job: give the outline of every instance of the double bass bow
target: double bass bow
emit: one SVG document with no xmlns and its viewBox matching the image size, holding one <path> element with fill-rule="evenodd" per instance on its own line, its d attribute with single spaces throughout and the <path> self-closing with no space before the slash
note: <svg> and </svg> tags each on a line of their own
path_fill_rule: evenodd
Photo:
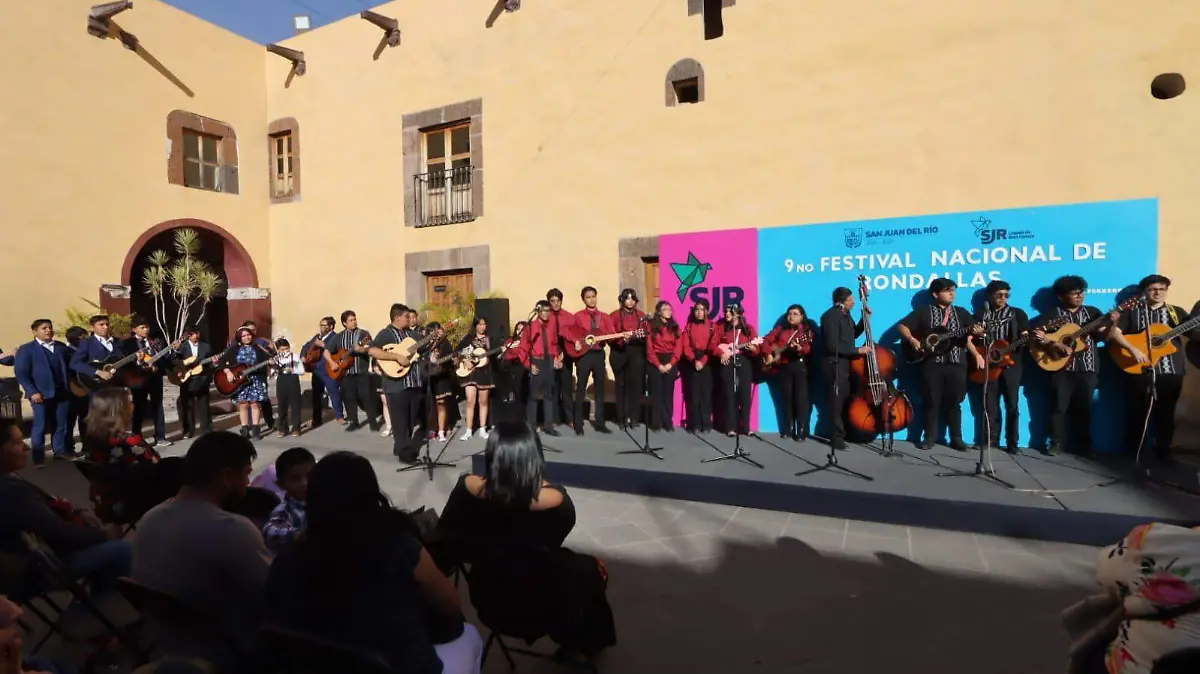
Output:
<svg viewBox="0 0 1200 674">
<path fill-rule="evenodd" d="M 870 324 L 870 315 L 868 307 L 868 282 L 866 276 L 859 275 L 859 295 L 863 310 L 863 332 L 868 350 L 863 357 L 850 361 L 851 372 L 863 383 L 858 392 L 850 401 L 847 414 L 849 423 L 854 430 L 873 437 L 883 435 L 889 443 L 895 432 L 907 428 L 913 417 L 913 407 L 906 394 L 896 389 L 892 382 L 896 367 L 896 356 L 891 350 L 875 342 Z"/>
</svg>

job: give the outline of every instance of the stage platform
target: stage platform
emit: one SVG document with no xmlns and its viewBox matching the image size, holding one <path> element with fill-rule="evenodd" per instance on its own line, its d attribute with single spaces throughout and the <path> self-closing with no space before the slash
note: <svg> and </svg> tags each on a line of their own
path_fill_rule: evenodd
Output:
<svg viewBox="0 0 1200 674">
<path fill-rule="evenodd" d="M 828 446 L 816 438 L 800 443 L 772 436 L 742 438 L 742 446 L 761 469 L 739 460 L 702 461 L 732 452 L 735 440 L 720 434 L 650 433 L 650 445 L 661 448 L 661 460 L 636 452 L 645 432 L 601 434 L 590 430 L 581 438 L 564 428 L 562 437 L 542 436 L 547 450 L 549 479 L 566 486 L 887 523 L 1091 545 L 1107 545 L 1122 537 L 1135 525 L 1149 521 L 1194 525 L 1200 522 L 1200 498 L 1161 483 L 1143 481 L 1130 462 L 1103 458 L 1092 460 L 1063 455 L 1052 457 L 1028 450 L 1016 458 L 996 449 L 990 454 L 998 476 L 1015 487 L 1011 489 L 980 476 L 938 477 L 939 472 L 974 472 L 979 452 L 960 453 L 942 446 L 926 452 L 899 440 L 892 456 L 882 456 L 878 448 L 853 444 L 838 455 L 839 465 L 874 479 L 862 479 L 835 469 L 813 470 L 825 464 Z M 1181 465 L 1158 477 L 1200 493 L 1196 467 Z M 482 471 L 482 454 L 472 457 L 474 470 Z"/>
</svg>

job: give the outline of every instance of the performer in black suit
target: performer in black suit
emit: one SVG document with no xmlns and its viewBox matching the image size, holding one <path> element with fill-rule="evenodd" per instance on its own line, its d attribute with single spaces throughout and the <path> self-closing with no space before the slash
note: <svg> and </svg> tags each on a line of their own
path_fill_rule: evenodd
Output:
<svg viewBox="0 0 1200 674">
<path fill-rule="evenodd" d="M 68 427 L 67 448 L 73 453 L 75 452 L 74 439 L 74 430 L 77 426 L 80 439 L 84 438 L 86 431 L 86 418 L 89 406 L 89 396 L 78 396 L 71 392 L 70 397 L 68 416 Z M 65 336 L 67 343 L 67 361 L 69 365 L 80 345 L 89 336 L 87 331 L 81 327 L 73 326 L 66 330 Z"/>
<path fill-rule="evenodd" d="M 165 411 L 163 405 L 164 386 L 163 379 L 164 368 L 168 366 L 172 359 L 170 353 L 150 366 L 138 365 L 130 367 L 143 367 L 147 375 L 144 385 L 131 389 L 134 405 L 132 421 L 134 433 L 141 434 L 143 425 L 147 418 L 153 419 L 155 439 L 158 446 L 168 446 L 172 444 L 166 437 Z M 125 340 L 124 351 L 129 354 L 141 348 L 148 359 L 168 346 L 161 340 L 150 336 L 150 324 L 144 317 L 134 316 L 131 322 L 133 334 Z"/>
<path fill-rule="evenodd" d="M 200 375 L 192 376 L 179 388 L 179 395 L 177 399 L 177 407 L 183 432 L 183 438 L 193 438 L 198 425 L 201 435 L 212 430 L 210 389 L 212 377 L 212 369 L 207 367 Z M 200 341 L 199 329 L 191 328 L 185 334 L 186 340 L 178 350 L 178 359 L 182 361 L 194 358 L 193 364 L 197 365 L 212 358 L 213 354 L 210 344 Z"/>
<path fill-rule="evenodd" d="M 996 381 L 987 383 L 985 402 L 987 429 L 983 416 L 977 419 L 979 429 L 976 436 L 976 446 L 983 444 L 983 439 L 989 439 L 993 447 L 1000 442 L 1001 398 L 1004 402 L 1005 451 L 1011 454 L 1019 454 L 1019 392 L 1022 375 L 1022 353 L 1013 353 L 1015 364 L 1003 370 Z M 976 342 L 981 351 L 998 340 L 1003 340 L 1011 344 L 1028 333 L 1030 324 L 1028 315 L 1021 309 L 1010 305 L 1011 287 L 1006 281 L 994 280 L 985 287 L 987 306 L 976 313 L 975 320 L 984 325 L 987 339 L 977 338 Z"/>
</svg>

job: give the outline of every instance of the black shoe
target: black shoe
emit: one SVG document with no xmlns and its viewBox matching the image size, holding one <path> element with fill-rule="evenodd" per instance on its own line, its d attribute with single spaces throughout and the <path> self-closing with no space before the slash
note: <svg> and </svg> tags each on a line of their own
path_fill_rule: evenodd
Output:
<svg viewBox="0 0 1200 674">
<path fill-rule="evenodd" d="M 831 449 L 838 451 L 848 451 L 846 443 L 842 440 L 838 440 L 834 439 L 836 440 L 831 441 Z"/>
<path fill-rule="evenodd" d="M 356 431 L 361 428 L 361 424 L 357 421 L 353 421 L 346 424 L 345 429 L 344 427 L 345 432 L 351 432 Z"/>
<path fill-rule="evenodd" d="M 1013 442 L 1014 443 L 1009 443 L 1005 446 L 1004 451 L 1010 455 L 1017 456 L 1021 454 L 1021 450 L 1017 443 Z"/>
<path fill-rule="evenodd" d="M 961 440 L 956 440 L 951 442 L 949 446 L 956 451 L 961 452 L 965 452 L 969 451 L 967 445 Z"/>
<path fill-rule="evenodd" d="M 419 454 L 414 452 L 404 452 L 397 455 L 397 460 L 401 463 L 407 465 L 413 465 L 418 464 Z"/>
<path fill-rule="evenodd" d="M 917 448 L 922 450 L 929 451 L 933 450 L 935 446 L 935 443 L 931 442 L 918 443 Z"/>
<path fill-rule="evenodd" d="M 250 437 L 250 430 L 247 426 L 242 426 L 240 430 L 240 434 L 242 438 L 249 439 Z"/>
<path fill-rule="evenodd" d="M 1046 449 L 1045 453 L 1050 456 L 1057 456 L 1060 452 L 1060 446 L 1056 443 L 1052 442 Z"/>
<path fill-rule="evenodd" d="M 600 433 L 607 434 L 611 434 L 611 430 L 605 422 L 598 422 L 592 424 L 595 431 Z"/>
<path fill-rule="evenodd" d="M 560 433 L 555 429 L 551 426 L 546 426 L 542 431 L 542 433 L 550 436 L 559 437 Z"/>
</svg>

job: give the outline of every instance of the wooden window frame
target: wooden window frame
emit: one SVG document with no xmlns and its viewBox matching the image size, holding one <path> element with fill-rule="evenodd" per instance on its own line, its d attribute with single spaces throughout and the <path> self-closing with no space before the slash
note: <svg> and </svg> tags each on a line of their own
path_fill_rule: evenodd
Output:
<svg viewBox="0 0 1200 674">
<path fill-rule="evenodd" d="M 167 160 L 167 178 L 169 184 L 212 192 L 236 195 L 240 192 L 238 172 L 238 153 L 236 132 L 229 124 L 182 110 L 174 110 L 167 117 L 167 134 L 169 150 Z M 215 182 L 220 186 L 220 190 L 204 187 L 187 185 L 185 177 L 185 131 L 196 135 L 217 138 L 218 177 Z"/>
<path fill-rule="evenodd" d="M 705 77 L 702 65 L 696 59 L 684 58 L 672 65 L 665 77 L 665 107 L 674 107 L 702 103 L 706 100 L 706 88 Z M 692 85 L 696 87 L 697 100 L 693 103 L 682 103 L 679 99 L 678 85 Z"/>
<path fill-rule="evenodd" d="M 215 135 L 197 132 L 190 129 L 184 129 L 182 133 L 184 170 L 184 186 L 187 187 L 217 192 L 221 192 L 221 138 Z M 188 178 L 188 168 L 190 164 L 196 166 L 195 174 L 198 180 L 198 184 L 190 184 Z M 207 157 L 205 151 L 206 139 L 212 140 L 213 151 L 214 157 Z M 212 184 L 206 184 L 205 175 L 205 167 L 212 168 Z M 195 147 L 195 157 L 189 157 L 189 149 L 194 143 Z"/>
<path fill-rule="evenodd" d="M 404 225 L 410 227 L 439 226 L 473 221 L 484 216 L 484 169 L 482 129 L 483 103 L 481 97 L 422 111 L 404 114 L 402 119 L 404 195 L 403 213 Z M 470 193 L 470 216 L 444 223 L 423 221 L 418 202 L 418 177 L 428 172 L 426 139 L 424 134 L 431 130 L 451 128 L 464 124 L 469 128 Z"/>
<path fill-rule="evenodd" d="M 301 137 L 298 121 L 292 117 L 286 117 L 271 122 L 268 127 L 267 134 L 268 176 L 268 193 L 272 204 L 289 203 L 300 199 L 302 185 L 302 174 Z M 291 139 L 290 190 L 281 194 L 276 189 L 278 179 L 276 145 L 277 139 L 287 136 Z M 285 183 L 289 178 L 285 175 Z"/>
<path fill-rule="evenodd" d="M 451 171 L 462 166 L 455 167 L 455 163 L 465 162 L 466 167 L 472 167 L 472 160 L 470 130 L 470 119 L 464 119 L 421 130 L 421 145 L 423 173 L 428 174 L 434 174 L 432 166 L 441 165 L 440 171 Z M 429 157 L 429 143 L 430 137 L 441 135 L 443 139 L 443 156 L 434 158 Z M 460 130 L 466 134 L 467 142 L 467 148 L 465 152 L 453 153 L 453 133 Z M 434 181 L 431 176 L 429 191 L 440 193 L 446 189 L 443 181 Z M 470 185 L 470 176 L 463 182 L 458 182 L 452 174 L 451 179 L 455 185 Z"/>
<path fill-rule="evenodd" d="M 292 134 L 289 130 L 268 136 L 272 145 L 271 164 L 273 175 L 271 187 L 273 200 L 293 196 L 294 192 L 294 174 L 293 169 L 294 159 L 292 143 Z M 280 162 L 284 162 L 285 167 L 282 171 L 279 167 Z"/>
</svg>

